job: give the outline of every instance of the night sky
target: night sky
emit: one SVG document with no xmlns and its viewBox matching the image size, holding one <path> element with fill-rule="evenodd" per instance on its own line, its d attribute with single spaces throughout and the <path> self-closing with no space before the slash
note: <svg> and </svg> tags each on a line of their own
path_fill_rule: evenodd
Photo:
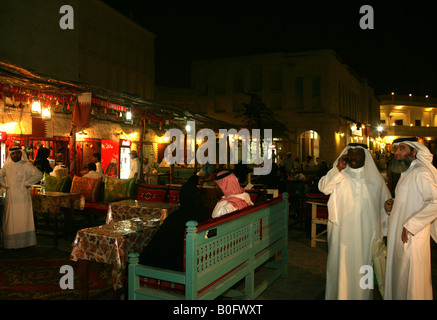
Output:
<svg viewBox="0 0 437 320">
<path fill-rule="evenodd" d="M 235 0 L 231 2 L 223 1 L 173 1 L 157 0 L 153 1 L 113 0 L 104 0 L 110 5 L 157 35 L 156 42 L 156 72 L 155 79 L 157 85 L 189 87 L 190 79 L 190 62 L 197 59 L 222 57 L 285 51 L 289 52 L 319 49 L 333 49 L 359 76 L 367 78 L 377 95 L 395 93 L 407 95 L 412 92 L 415 96 L 437 96 L 437 23 L 436 14 L 430 1 L 310 1 L 247 1 Z M 364 14 L 359 13 L 361 5 L 371 5 L 374 11 L 374 29 L 361 30 L 359 23 Z"/>
</svg>

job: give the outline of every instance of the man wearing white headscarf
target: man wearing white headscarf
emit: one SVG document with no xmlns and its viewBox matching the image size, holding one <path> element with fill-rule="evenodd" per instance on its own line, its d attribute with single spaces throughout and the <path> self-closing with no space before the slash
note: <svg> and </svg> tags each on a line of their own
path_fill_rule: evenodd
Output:
<svg viewBox="0 0 437 320">
<path fill-rule="evenodd" d="M 364 144 L 353 143 L 348 145 L 334 163 L 333 167 L 319 182 L 319 190 L 325 194 L 330 195 L 328 203 L 328 251 L 325 299 L 330 300 L 367 300 L 373 298 L 373 286 L 369 285 L 363 287 L 359 284 L 363 276 L 361 266 L 372 266 L 372 243 L 382 241 L 386 229 L 387 215 L 384 210 L 384 202 L 391 197 L 384 180 L 377 168 L 370 153 Z"/>
<path fill-rule="evenodd" d="M 27 161 L 27 157 L 20 147 L 14 147 L 9 149 L 9 154 L 2 169 L 0 169 L 0 186 L 6 190 L 5 206 L 3 220 L 4 248 L 9 249 L 17 249 L 36 245 L 36 238 L 31 197 L 29 188 L 34 184 L 43 178 L 43 173 Z"/>
<path fill-rule="evenodd" d="M 403 137 L 393 141 L 395 167 L 399 167 L 399 171 L 402 172 L 395 191 L 396 199 L 386 201 L 386 211 L 390 214 L 388 227 L 387 248 L 387 261 L 384 299 L 404 300 L 409 299 L 433 299 L 431 273 L 430 234 L 437 243 L 437 171 L 432 164 L 432 154 L 417 138 Z"/>
</svg>

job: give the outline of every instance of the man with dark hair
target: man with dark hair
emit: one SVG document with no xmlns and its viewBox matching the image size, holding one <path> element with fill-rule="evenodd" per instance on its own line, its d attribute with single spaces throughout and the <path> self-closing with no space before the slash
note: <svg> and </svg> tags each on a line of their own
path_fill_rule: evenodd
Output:
<svg viewBox="0 0 437 320">
<path fill-rule="evenodd" d="M 94 162 L 90 162 L 87 167 L 88 171 L 89 172 L 82 177 L 90 178 L 94 179 L 102 177 L 102 182 L 104 182 L 106 177 L 103 173 L 100 173 L 96 171 L 96 165 Z"/>
<path fill-rule="evenodd" d="M 432 162 L 433 157 L 429 150 L 417 138 L 403 137 L 393 141 L 394 153 L 395 157 L 393 167 L 402 173 L 396 188 L 396 199 L 387 200 L 385 204 L 385 210 L 390 215 L 388 227 L 387 248 L 387 262 L 384 299 L 404 300 L 409 299 L 433 299 L 431 273 L 430 234 L 437 243 L 437 171 Z"/>
<path fill-rule="evenodd" d="M 387 215 L 384 210 L 384 201 L 390 198 L 390 193 L 381 174 L 378 170 L 365 144 L 352 143 L 347 146 L 336 160 L 332 169 L 320 179 L 318 186 L 320 191 L 327 195 L 330 195 L 328 203 L 328 250 L 326 284 L 325 299 L 330 300 L 367 300 L 372 299 L 373 293 L 370 287 L 361 288 L 360 282 L 363 275 L 360 267 L 373 264 L 372 247 L 382 241 L 386 228 Z"/>
<path fill-rule="evenodd" d="M 99 153 L 94 153 L 92 156 L 92 160 L 96 165 L 96 172 L 99 173 L 104 173 L 101 163 L 101 154 Z"/>
</svg>

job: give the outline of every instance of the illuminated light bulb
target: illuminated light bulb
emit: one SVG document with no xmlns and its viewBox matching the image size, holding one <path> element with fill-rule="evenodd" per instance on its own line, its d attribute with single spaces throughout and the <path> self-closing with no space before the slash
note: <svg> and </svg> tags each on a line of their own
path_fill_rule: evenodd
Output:
<svg viewBox="0 0 437 320">
<path fill-rule="evenodd" d="M 43 120 L 50 120 L 51 118 L 51 112 L 50 108 L 46 108 L 48 107 L 44 108 L 43 107 L 41 114 Z"/>
<path fill-rule="evenodd" d="M 32 104 L 31 111 L 32 114 L 41 114 L 41 104 L 39 100 L 34 100 Z"/>
</svg>

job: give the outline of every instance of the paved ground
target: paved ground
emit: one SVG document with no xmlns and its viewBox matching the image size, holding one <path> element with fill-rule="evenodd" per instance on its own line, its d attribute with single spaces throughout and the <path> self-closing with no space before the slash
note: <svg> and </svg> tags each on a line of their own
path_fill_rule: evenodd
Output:
<svg viewBox="0 0 437 320">
<path fill-rule="evenodd" d="M 285 279 L 281 278 L 276 281 L 258 297 L 258 300 L 324 300 L 326 275 L 327 244 L 318 242 L 316 247 L 312 248 L 310 244 L 310 238 L 307 236 L 306 231 L 298 228 L 289 228 L 288 275 Z M 432 241 L 432 268 L 434 295 L 434 299 L 437 299 L 437 245 Z M 63 239 L 59 244 L 59 249 L 69 252 L 71 251 L 71 241 Z M 53 244 L 52 240 L 46 237 L 39 237 L 39 245 L 45 246 Z M 374 290 L 374 300 L 382 299 L 377 290 Z"/>
<path fill-rule="evenodd" d="M 287 278 L 278 280 L 269 287 L 258 299 L 273 300 L 324 300 L 326 275 L 326 262 L 328 251 L 326 243 L 318 242 L 316 248 L 311 248 L 310 241 L 303 230 L 289 229 L 289 246 L 288 255 L 289 265 Z M 431 240 L 432 269 L 432 273 L 434 300 L 437 300 L 437 244 Z M 374 290 L 373 300 L 383 300 L 378 290 Z"/>
<path fill-rule="evenodd" d="M 294 229 L 289 229 L 288 266 L 288 275 L 285 279 L 281 278 L 274 283 L 258 297 L 258 299 L 269 300 L 324 300 L 325 291 L 326 271 L 327 243 L 318 243 L 316 247 L 312 248 L 310 244 L 310 240 L 306 235 L 305 231 Z"/>
</svg>

